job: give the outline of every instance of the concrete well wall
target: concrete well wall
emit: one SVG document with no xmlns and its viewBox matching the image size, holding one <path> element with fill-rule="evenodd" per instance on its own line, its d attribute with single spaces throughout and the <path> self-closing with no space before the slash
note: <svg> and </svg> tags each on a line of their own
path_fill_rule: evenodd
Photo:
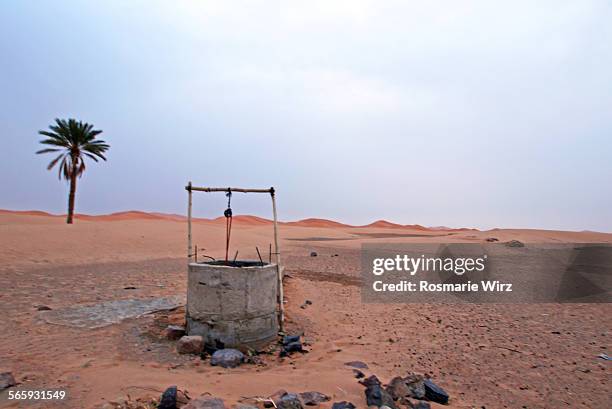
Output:
<svg viewBox="0 0 612 409">
<path fill-rule="evenodd" d="M 208 344 L 215 345 L 219 340 L 226 346 L 240 349 L 260 348 L 277 338 L 278 329 L 277 302 L 277 269 L 275 264 L 267 264 L 263 266 L 237 267 L 204 263 L 190 263 L 188 269 L 188 284 L 186 314 L 187 322 L 187 334 L 192 335 L 201 335 Z"/>
</svg>

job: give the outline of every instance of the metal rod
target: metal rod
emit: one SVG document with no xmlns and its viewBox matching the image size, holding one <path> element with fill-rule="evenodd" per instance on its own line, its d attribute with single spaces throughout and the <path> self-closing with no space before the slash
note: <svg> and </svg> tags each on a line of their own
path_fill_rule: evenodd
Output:
<svg viewBox="0 0 612 409">
<path fill-rule="evenodd" d="M 257 246 L 256 245 L 256 250 L 260 261 L 263 266 L 264 263 L 261 256 L 260 252 Z"/>
<path fill-rule="evenodd" d="M 233 259 L 233 263 L 235 263 L 236 260 L 238 255 L 238 250 L 237 250 Z"/>
<path fill-rule="evenodd" d="M 186 188 L 188 192 L 188 260 L 190 263 L 192 255 L 192 184 L 190 180 Z"/>
<path fill-rule="evenodd" d="M 272 257 L 272 245 L 273 244 L 269 243 L 269 262 L 271 265 L 272 259 L 271 261 Z"/>
<path fill-rule="evenodd" d="M 278 293 L 279 315 L 279 323 L 280 331 L 283 332 L 284 330 L 284 300 L 283 281 L 279 246 L 278 241 L 277 211 L 276 206 L 275 195 L 275 191 L 273 187 L 270 188 L 270 193 L 272 201 L 273 213 L 274 239 L 277 270 Z"/>
<path fill-rule="evenodd" d="M 188 190 L 208 192 L 223 192 L 227 193 L 229 191 L 233 192 L 250 193 L 272 193 L 272 188 L 266 189 L 251 189 L 239 188 L 227 187 L 223 188 L 201 187 L 191 186 L 191 184 L 185 187 Z"/>
</svg>

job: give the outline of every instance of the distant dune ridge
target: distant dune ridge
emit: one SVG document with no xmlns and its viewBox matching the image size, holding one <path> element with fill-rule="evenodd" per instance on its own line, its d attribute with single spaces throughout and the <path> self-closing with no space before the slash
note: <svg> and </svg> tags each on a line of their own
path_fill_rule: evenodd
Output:
<svg viewBox="0 0 612 409">
<path fill-rule="evenodd" d="M 477 231 L 477 229 L 463 228 L 456 229 L 443 226 L 433 227 L 427 227 L 416 224 L 402 225 L 381 219 L 366 225 L 351 225 L 327 219 L 317 218 L 307 218 L 302 220 L 286 222 L 278 222 L 282 225 L 300 227 L 327 228 L 372 228 L 405 229 L 428 231 L 440 230 L 447 231 L 461 231 L 472 230 Z M 158 212 L 146 212 L 133 210 L 101 215 L 75 214 L 75 218 L 79 220 L 92 221 L 118 221 L 141 220 L 162 220 L 183 222 L 187 220 L 185 215 L 173 214 Z M 233 223 L 250 226 L 257 226 L 271 224 L 273 220 L 251 215 L 235 215 L 233 218 Z M 36 216 L 60 218 L 64 218 L 66 215 L 57 215 L 42 211 L 34 210 L 28 210 L 24 211 L 0 209 L 0 214 L 9 214 L 29 216 Z M 194 222 L 222 223 L 226 218 L 222 216 L 212 219 L 193 217 Z"/>
</svg>

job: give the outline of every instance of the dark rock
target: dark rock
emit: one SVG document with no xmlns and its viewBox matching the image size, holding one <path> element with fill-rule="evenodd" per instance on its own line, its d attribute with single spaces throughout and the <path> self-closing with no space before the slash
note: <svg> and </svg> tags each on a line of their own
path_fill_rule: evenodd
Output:
<svg viewBox="0 0 612 409">
<path fill-rule="evenodd" d="M 507 242 L 504 244 L 508 247 L 523 247 L 525 246 L 524 243 L 521 242 L 517 240 L 511 240 Z"/>
<path fill-rule="evenodd" d="M 424 382 L 424 377 L 421 375 L 413 374 L 409 374 L 403 379 L 409 390 L 409 397 L 417 399 L 425 399 L 426 393 Z"/>
<path fill-rule="evenodd" d="M 242 364 L 245 358 L 244 354 L 238 350 L 229 348 L 218 350 L 213 353 L 211 360 L 211 365 L 216 366 L 221 366 L 225 368 L 234 368 Z"/>
<path fill-rule="evenodd" d="M 304 405 L 313 406 L 320 404 L 320 403 L 329 401 L 330 397 L 322 393 L 314 391 L 304 392 L 299 394 L 300 397 Z"/>
<path fill-rule="evenodd" d="M 185 329 L 183 326 L 173 325 L 169 325 L 165 330 L 165 337 L 170 340 L 177 340 L 184 336 L 185 334 Z"/>
<path fill-rule="evenodd" d="M 317 257 L 318 253 L 317 255 L 317 252 L 314 252 L 314 251 L 310 253 L 310 256 L 313 257 Z"/>
<path fill-rule="evenodd" d="M 365 391 L 366 401 L 368 406 L 374 406 L 378 407 L 387 406 L 391 409 L 397 409 L 393 400 L 390 394 L 385 390 L 384 390 L 380 384 L 372 384 L 367 386 Z"/>
<path fill-rule="evenodd" d="M 241 404 L 237 404 L 232 407 L 232 409 L 258 409 L 258 407 L 257 406 Z"/>
<path fill-rule="evenodd" d="M 308 300 L 304 300 L 306 301 L 299 307 L 303 309 L 307 308 L 307 306 L 312 305 L 312 301 Z"/>
<path fill-rule="evenodd" d="M 448 403 L 449 397 L 448 393 L 429 379 L 424 379 L 425 393 L 425 397 L 429 400 L 437 403 L 446 404 Z"/>
<path fill-rule="evenodd" d="M 376 385 L 380 386 L 381 384 L 380 380 L 375 376 L 377 375 L 371 375 L 371 376 L 363 380 L 360 380 L 359 383 L 367 387 Z"/>
<path fill-rule="evenodd" d="M 178 340 L 177 345 L 177 352 L 181 354 L 199 354 L 202 352 L 204 344 L 202 336 L 183 336 Z"/>
<path fill-rule="evenodd" d="M 39 305 L 37 306 L 36 307 L 37 311 L 49 311 L 53 309 L 45 305 Z"/>
<path fill-rule="evenodd" d="M 286 341 L 291 341 L 289 340 L 295 339 L 296 335 L 291 337 L 285 337 L 283 340 L 283 346 L 280 352 L 280 356 L 283 357 L 287 356 L 295 352 L 306 352 L 303 348 L 303 346 L 301 342 L 297 341 L 291 342 L 286 343 Z M 300 336 L 297 336 L 298 341 Z"/>
<path fill-rule="evenodd" d="M 365 375 L 361 370 L 357 369 L 353 369 L 352 371 L 353 371 L 355 378 L 360 379 L 365 377 Z"/>
<path fill-rule="evenodd" d="M 349 361 L 351 362 L 346 362 L 345 365 L 350 366 L 354 368 L 363 369 L 368 369 L 368 365 L 365 363 L 361 361 Z"/>
<path fill-rule="evenodd" d="M 386 390 L 395 401 L 399 400 L 404 398 L 411 397 L 410 390 L 403 377 L 396 376 L 391 380 L 386 388 Z"/>
<path fill-rule="evenodd" d="M 226 409 L 223 400 L 217 398 L 205 396 L 206 397 L 200 397 L 190 401 L 187 405 L 182 408 L 184 409 Z"/>
<path fill-rule="evenodd" d="M 332 405 L 332 409 L 356 409 L 355 405 L 354 405 L 350 402 L 344 401 L 340 401 L 342 402 L 336 402 Z"/>
<path fill-rule="evenodd" d="M 485 241 L 490 242 L 497 242 L 500 240 L 494 237 L 490 237 L 485 239 L 487 240 Z"/>
<path fill-rule="evenodd" d="M 428 402 L 420 400 L 417 400 L 413 402 L 411 401 L 407 401 L 407 404 L 408 408 L 413 409 L 431 409 L 431 405 Z"/>
<path fill-rule="evenodd" d="M 287 393 L 281 397 L 280 401 L 277 405 L 277 409 L 303 409 L 302 403 L 301 403 L 300 399 L 297 394 Z"/>
<path fill-rule="evenodd" d="M 300 341 L 300 335 L 287 335 L 283 337 L 282 342 L 283 345 L 287 345 L 291 343 L 298 342 Z"/>
<path fill-rule="evenodd" d="M 133 286 L 127 286 L 123 288 L 126 290 L 134 290 L 138 288 L 134 286 Z"/>
<path fill-rule="evenodd" d="M 159 403 L 156 409 L 177 409 L 177 386 L 171 386 L 165 390 L 162 395 Z"/>
<path fill-rule="evenodd" d="M 274 405 L 278 406 L 282 397 L 287 394 L 286 390 L 281 389 L 277 391 L 269 397 L 269 400 L 265 401 L 264 402 L 264 407 L 269 408 L 276 406 Z M 274 402 L 274 403 L 270 402 L 270 400 Z"/>
<path fill-rule="evenodd" d="M 0 373 L 0 391 L 2 391 L 8 388 L 16 385 L 16 382 L 11 372 L 4 372 Z"/>
</svg>

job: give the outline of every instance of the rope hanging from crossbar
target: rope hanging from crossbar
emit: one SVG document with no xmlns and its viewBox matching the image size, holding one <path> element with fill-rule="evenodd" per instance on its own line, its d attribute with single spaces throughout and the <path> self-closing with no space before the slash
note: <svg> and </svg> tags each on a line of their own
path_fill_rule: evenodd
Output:
<svg viewBox="0 0 612 409">
<path fill-rule="evenodd" d="M 228 197 L 228 201 L 227 208 L 224 212 L 224 216 L 226 217 L 226 246 L 225 259 L 226 263 L 228 262 L 229 250 L 230 241 L 231 235 L 232 220 L 233 216 L 231 206 L 231 201 L 232 191 L 228 188 L 226 195 Z"/>
</svg>

